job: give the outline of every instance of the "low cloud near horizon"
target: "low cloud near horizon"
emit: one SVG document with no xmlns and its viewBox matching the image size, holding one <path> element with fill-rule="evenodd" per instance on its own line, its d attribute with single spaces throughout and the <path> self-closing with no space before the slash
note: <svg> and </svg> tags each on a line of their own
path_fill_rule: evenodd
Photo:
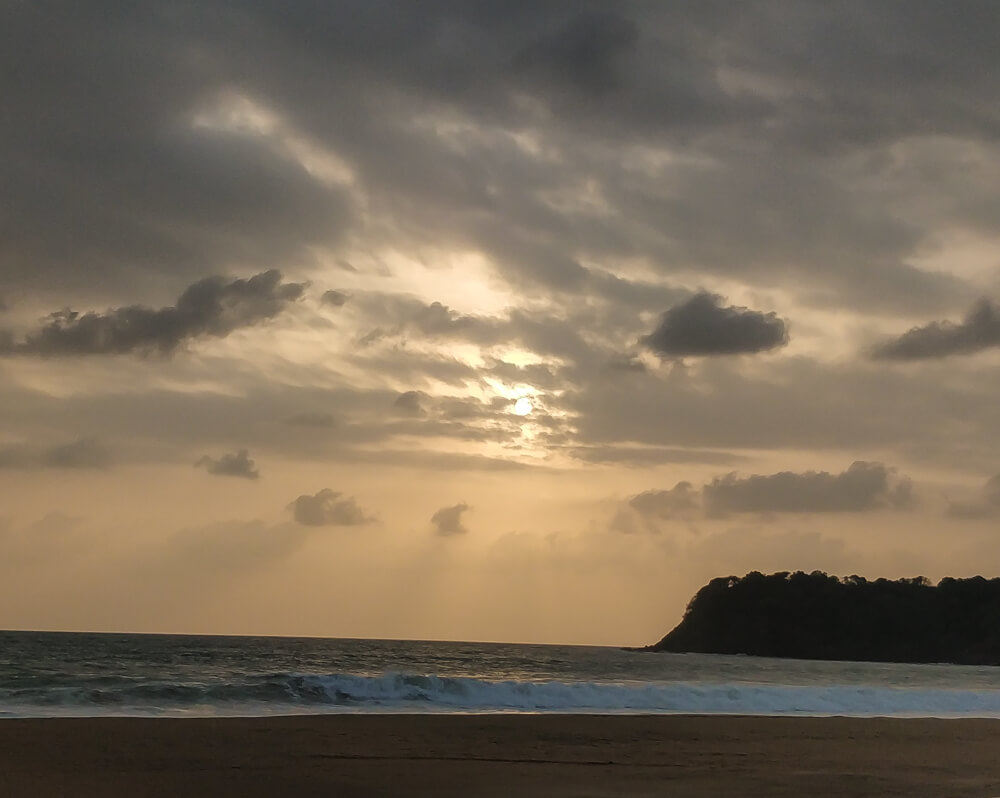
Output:
<svg viewBox="0 0 1000 798">
<path fill-rule="evenodd" d="M 436 534 L 444 536 L 468 534 L 468 530 L 463 521 L 463 516 L 472 508 L 465 502 L 440 508 L 431 517 L 430 522 Z"/>
<path fill-rule="evenodd" d="M 259 479 L 260 475 L 255 462 L 250 458 L 247 449 L 241 449 L 237 452 L 224 454 L 217 458 L 205 455 L 195 463 L 195 467 L 204 467 L 207 472 L 212 475 L 237 477 L 255 480 Z"/>
<path fill-rule="evenodd" d="M 735 472 L 715 477 L 698 488 L 687 481 L 678 482 L 673 488 L 647 490 L 629 497 L 624 505 L 650 525 L 654 531 L 665 522 L 720 518 L 735 514 L 830 514 L 867 512 L 885 509 L 904 510 L 912 509 L 916 503 L 912 480 L 879 463 L 857 461 L 840 473 L 821 471 L 791 472 L 742 476 Z M 627 532 L 636 531 L 620 510 L 611 520 L 611 528 Z"/>
<path fill-rule="evenodd" d="M 358 505 L 354 497 L 344 497 L 342 493 L 328 489 L 323 489 L 312 495 L 302 494 L 290 505 L 296 522 L 305 526 L 357 526 L 371 523 L 375 520 L 368 516 Z"/>
</svg>

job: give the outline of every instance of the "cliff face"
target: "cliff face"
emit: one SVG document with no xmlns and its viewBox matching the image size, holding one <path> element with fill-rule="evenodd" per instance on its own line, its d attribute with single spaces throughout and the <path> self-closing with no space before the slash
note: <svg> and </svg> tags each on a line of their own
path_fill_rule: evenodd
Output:
<svg viewBox="0 0 1000 798">
<path fill-rule="evenodd" d="M 754 571 L 741 578 L 732 576 L 713 579 L 693 597 L 680 624 L 648 651 L 716 653 L 811 659 L 912 662 L 945 662 L 965 664 L 1000 664 L 1000 579 L 943 579 L 936 587 L 924 578 L 868 581 L 855 575 L 841 579 L 822 573 L 785 572 L 767 575 Z"/>
</svg>

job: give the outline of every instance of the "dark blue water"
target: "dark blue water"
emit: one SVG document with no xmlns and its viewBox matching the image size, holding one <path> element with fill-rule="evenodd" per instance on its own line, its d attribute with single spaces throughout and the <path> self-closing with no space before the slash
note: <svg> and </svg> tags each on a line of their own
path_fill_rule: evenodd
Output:
<svg viewBox="0 0 1000 798">
<path fill-rule="evenodd" d="M 516 712 L 701 713 L 1000 717 L 1000 669 L 955 666 L 820 662 L 698 655 L 652 654 L 600 647 L 297 638 L 0 632 L 0 717 L 75 715 L 255 715 L 345 712 Z"/>
</svg>

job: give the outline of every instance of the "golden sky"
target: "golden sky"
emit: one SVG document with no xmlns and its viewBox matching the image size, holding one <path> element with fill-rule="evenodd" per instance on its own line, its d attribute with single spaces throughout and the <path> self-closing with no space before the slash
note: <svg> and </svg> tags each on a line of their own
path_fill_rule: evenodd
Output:
<svg viewBox="0 0 1000 798">
<path fill-rule="evenodd" d="M 338 2 L 311 4 L 188 2 L 97 10 L 71 4 L 5 3 L 0 17 L 0 487 L 0 628 L 270 634 L 624 644 L 652 643 L 676 623 L 694 590 L 716 575 L 798 569 L 874 577 L 995 575 L 1000 554 L 1000 308 L 992 303 L 1000 285 L 1000 121 L 996 109 L 998 12 L 994 3 L 660 3 Z"/>
</svg>

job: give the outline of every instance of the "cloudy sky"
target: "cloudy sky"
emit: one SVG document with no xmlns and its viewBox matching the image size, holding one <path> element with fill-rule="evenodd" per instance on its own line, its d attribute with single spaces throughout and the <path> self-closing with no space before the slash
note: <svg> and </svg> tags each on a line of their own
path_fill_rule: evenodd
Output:
<svg viewBox="0 0 1000 798">
<path fill-rule="evenodd" d="M 876 577 L 996 574 L 1000 566 L 1000 57 L 1000 6 L 987 0 L 668 2 L 185 0 L 158 4 L 0 1 L 0 628 L 250 633 L 635 644 L 654 642 L 678 620 L 689 597 L 710 576 L 797 569 Z"/>
</svg>

